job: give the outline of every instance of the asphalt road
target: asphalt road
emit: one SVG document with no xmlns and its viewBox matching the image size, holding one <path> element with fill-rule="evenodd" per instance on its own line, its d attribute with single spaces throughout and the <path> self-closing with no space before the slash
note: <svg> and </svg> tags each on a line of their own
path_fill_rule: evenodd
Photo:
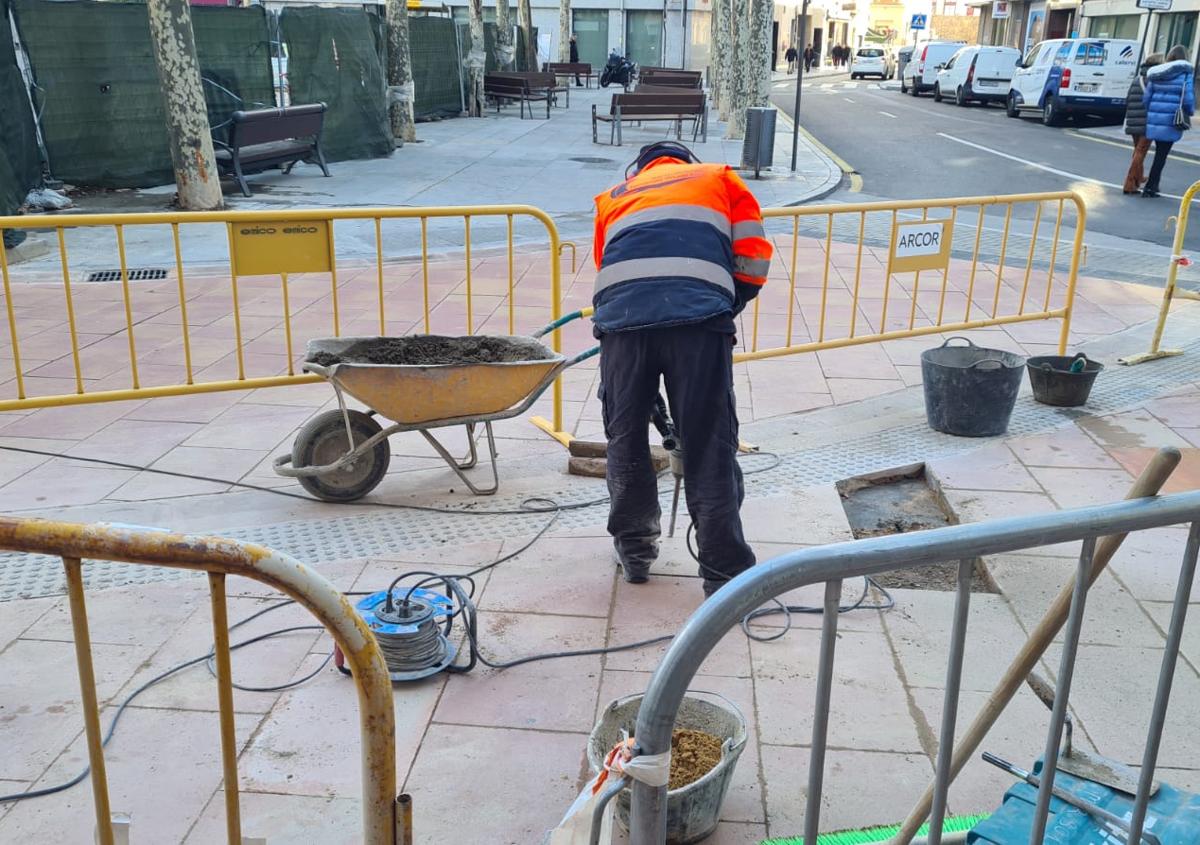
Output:
<svg viewBox="0 0 1200 845">
<path fill-rule="evenodd" d="M 1131 147 L 1081 134 L 1074 120 L 1063 127 L 1047 127 L 1035 118 L 1009 119 L 1000 105 L 957 107 L 952 102 L 934 103 L 931 93 L 914 98 L 869 79 L 852 82 L 845 75 L 807 80 L 802 93 L 801 125 L 842 159 L 862 178 L 842 187 L 833 199 L 851 201 L 878 198 L 900 199 L 1075 190 L 1085 197 L 1088 209 L 1087 231 L 1155 245 L 1154 254 L 1171 244 L 1173 229 L 1166 219 L 1178 212 L 1178 198 L 1200 175 L 1200 160 L 1172 156 L 1165 167 L 1159 199 L 1122 195 L 1121 185 L 1130 160 Z M 790 115 L 794 102 L 795 82 L 774 82 L 772 101 Z M 1200 249 L 1200 226 L 1192 226 L 1187 246 Z"/>
</svg>

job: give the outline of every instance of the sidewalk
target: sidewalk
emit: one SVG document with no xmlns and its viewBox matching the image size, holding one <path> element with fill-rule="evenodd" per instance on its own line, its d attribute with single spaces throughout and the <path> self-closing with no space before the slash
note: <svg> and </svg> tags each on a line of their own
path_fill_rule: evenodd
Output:
<svg viewBox="0 0 1200 845">
<path fill-rule="evenodd" d="M 587 733 L 608 700 L 644 689 L 662 649 L 646 649 L 433 679 L 396 687 L 397 771 L 403 790 L 413 793 L 418 843 L 528 845 L 559 818 L 582 781 Z M 1167 492 L 1200 485 L 1200 343 L 1185 357 L 1101 375 L 1090 413 L 1066 415 L 1021 399 L 1011 436 L 983 441 L 904 438 L 928 456 L 927 470 L 960 520 L 975 521 L 1120 499 L 1154 447 L 1175 444 L 1186 455 Z M 894 823 L 904 815 L 932 775 L 953 593 L 895 588 L 893 611 L 852 611 L 841 619 L 823 828 Z M 700 600 L 700 589 L 681 537 L 666 543 L 649 585 L 627 586 L 612 570 L 602 508 L 554 530 L 531 550 L 479 579 L 482 648 L 492 659 L 626 642 L 676 630 Z M 275 843 L 354 843 L 358 829 L 359 764 L 354 687 L 330 668 L 309 684 L 284 693 L 237 693 L 243 831 Z M 734 630 L 706 662 L 694 686 L 729 696 L 750 721 L 751 742 L 741 758 L 713 845 L 741 845 L 801 833 L 819 617 L 804 617 L 778 642 L 751 642 Z M 1072 698 L 1077 742 L 1132 764 L 1138 761 L 1184 531 L 1171 529 L 1130 538 L 1091 594 Z M 109 753 L 114 811 L 131 812 L 136 840 L 206 844 L 221 837 L 223 811 L 213 683 L 200 667 L 150 692 L 129 710 Z M 743 434 L 780 453 L 784 463 L 765 472 L 766 458 L 747 458 L 746 534 L 762 560 L 798 546 L 849 539 L 849 527 L 832 484 L 796 481 L 822 460 L 818 442 L 837 444 L 848 461 L 870 441 L 884 450 L 922 414 L 919 390 L 911 389 L 844 407 L 749 425 Z M 58 782 L 85 763 L 65 599 L 48 597 L 5 603 L 0 619 L 0 670 L 5 680 L 6 750 L 0 780 L 7 791 Z M 209 647 L 208 607 L 201 576 L 166 583 L 90 592 L 89 607 L 106 716 L 125 694 L 159 670 Z M 1054 593 L 1074 569 L 1074 549 L 1053 548 L 1036 555 L 1003 555 L 985 562 L 1001 593 L 976 593 L 972 602 L 960 725 L 966 724 Z M 436 546 L 319 561 L 318 567 L 342 590 L 379 590 L 397 572 L 418 567 L 456 573 L 512 552 L 541 524 L 539 519 L 506 531 L 442 533 Z M 1200 714 L 1187 704 L 1200 697 L 1200 640 L 1188 628 L 1163 745 L 1161 779 L 1184 789 L 1200 789 Z M 0 807 L 0 841 L 34 841 L 51 826 L 69 842 L 90 837 L 90 792 L 82 785 L 61 795 Z M 235 679 L 254 685 L 279 683 L 317 667 L 329 640 L 305 634 L 236 654 Z M 1024 688 L 983 746 L 1025 766 L 1040 754 L 1048 712 Z M 950 792 L 951 814 L 993 810 L 1012 780 L 974 760 Z M 541 492 L 594 496 L 601 483 L 540 476 Z M 1089 346 L 1104 361 L 1145 341 L 1143 328 Z M 230 613 L 237 620 L 262 607 L 271 591 L 239 586 Z M 304 619 L 294 608 L 238 631 L 246 637 Z M 1122 373 L 1160 395 L 1112 409 L 1129 390 Z M 1200 315 L 1188 310 L 1175 327 L 1188 334 L 1200 326 Z M 907 455 L 893 449 L 875 468 L 898 465 Z M 1058 663 L 1053 652 L 1039 669 L 1052 678 Z M 794 600 L 816 605 L 819 592 L 810 588 Z M 448 807 L 471 807 L 469 825 Z"/>
<path fill-rule="evenodd" d="M 235 211 L 310 208 L 530 204 L 551 214 L 564 237 L 591 236 L 594 196 L 622 180 L 626 168 L 643 144 L 674 137 L 673 128 L 662 122 L 624 126 L 622 147 L 609 145 L 609 124 L 598 125 L 599 144 L 592 141 L 591 109 L 606 113 L 617 88 L 570 88 L 570 107 L 553 107 L 549 121 L 535 102 L 533 118 L 520 119 L 517 105 L 488 109 L 483 119 L 464 118 L 417 124 L 418 143 L 405 145 L 388 158 L 331 163 L 332 178 L 324 178 L 317 167 L 300 164 L 286 177 L 280 170 L 249 177 L 254 197 L 226 194 L 227 206 Z M 777 121 L 774 164 L 756 181 L 752 171 L 742 174 L 763 206 L 794 205 L 833 192 L 843 177 L 838 165 L 800 134 L 796 174 L 790 172 L 792 132 L 784 120 Z M 89 195 L 78 200 L 77 213 L 166 211 L 174 193 L 173 186 Z M 68 236 L 72 266 L 82 273 L 117 266 L 112 231 L 79 229 Z M 170 238 L 145 226 L 126 229 L 129 266 L 173 266 Z M 185 260 L 190 264 L 228 264 L 228 245 L 223 227 L 185 226 Z M 690 125 L 682 138 L 702 160 L 741 166 L 742 140 L 724 140 L 725 129 L 714 110 L 709 116 L 707 142 L 692 141 Z M 337 226 L 338 259 L 375 258 L 374 228 L 370 221 Z M 385 258 L 411 257 L 421 249 L 416 223 L 409 227 L 387 227 L 383 249 Z M 478 247 L 505 243 L 504 223 L 480 219 L 472 237 Z M 60 273 L 57 248 L 20 266 L 46 273 Z M 431 247 L 462 249 L 462 221 L 453 221 L 455 229 L 441 241 L 434 223 Z M 38 239 L 55 246 L 52 235 L 37 235 Z M 545 243 L 544 232 L 527 231 Z"/>
</svg>

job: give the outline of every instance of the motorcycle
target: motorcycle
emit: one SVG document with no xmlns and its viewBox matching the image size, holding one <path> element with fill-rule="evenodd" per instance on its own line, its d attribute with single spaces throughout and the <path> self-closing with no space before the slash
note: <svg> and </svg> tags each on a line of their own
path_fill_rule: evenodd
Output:
<svg viewBox="0 0 1200 845">
<path fill-rule="evenodd" d="M 610 54 L 599 81 L 600 87 L 607 87 L 611 82 L 627 87 L 633 82 L 637 75 L 637 65 L 615 51 Z"/>
</svg>

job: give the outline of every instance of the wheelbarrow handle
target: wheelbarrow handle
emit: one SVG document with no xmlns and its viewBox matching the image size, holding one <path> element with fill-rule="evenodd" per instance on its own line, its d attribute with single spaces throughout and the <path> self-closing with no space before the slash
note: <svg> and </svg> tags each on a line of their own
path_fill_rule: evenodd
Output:
<svg viewBox="0 0 1200 845">
<path fill-rule="evenodd" d="M 333 367 L 328 367 L 309 361 L 305 361 L 301 367 L 306 371 L 328 379 L 332 378 Z"/>
<path fill-rule="evenodd" d="M 538 331 L 531 335 L 534 338 L 540 338 L 575 320 L 592 316 L 594 308 L 590 306 L 567 314 L 559 318 Z"/>
<path fill-rule="evenodd" d="M 566 369 L 592 357 L 600 353 L 600 346 L 597 345 L 574 356 L 564 362 L 562 369 Z"/>
</svg>

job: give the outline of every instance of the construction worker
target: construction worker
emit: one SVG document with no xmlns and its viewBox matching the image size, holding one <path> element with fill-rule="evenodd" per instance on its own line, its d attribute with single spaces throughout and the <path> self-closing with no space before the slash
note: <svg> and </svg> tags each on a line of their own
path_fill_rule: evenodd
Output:
<svg viewBox="0 0 1200 845">
<path fill-rule="evenodd" d="M 729 166 L 701 163 L 685 145 L 670 141 L 648 144 L 626 171 L 627 180 L 596 197 L 594 256 L 598 271 L 594 294 L 594 330 L 601 343 L 601 397 L 607 441 L 607 478 L 611 501 L 608 526 L 626 582 L 643 584 L 657 555 L 661 513 L 656 479 L 649 452 L 648 422 L 662 377 L 684 454 L 684 484 L 688 511 L 695 529 L 706 596 L 756 562 L 744 538 L 739 511 L 743 496 L 742 475 L 737 463 L 738 431 L 732 374 L 735 318 L 765 283 L 772 253 L 756 199 Z"/>
</svg>

